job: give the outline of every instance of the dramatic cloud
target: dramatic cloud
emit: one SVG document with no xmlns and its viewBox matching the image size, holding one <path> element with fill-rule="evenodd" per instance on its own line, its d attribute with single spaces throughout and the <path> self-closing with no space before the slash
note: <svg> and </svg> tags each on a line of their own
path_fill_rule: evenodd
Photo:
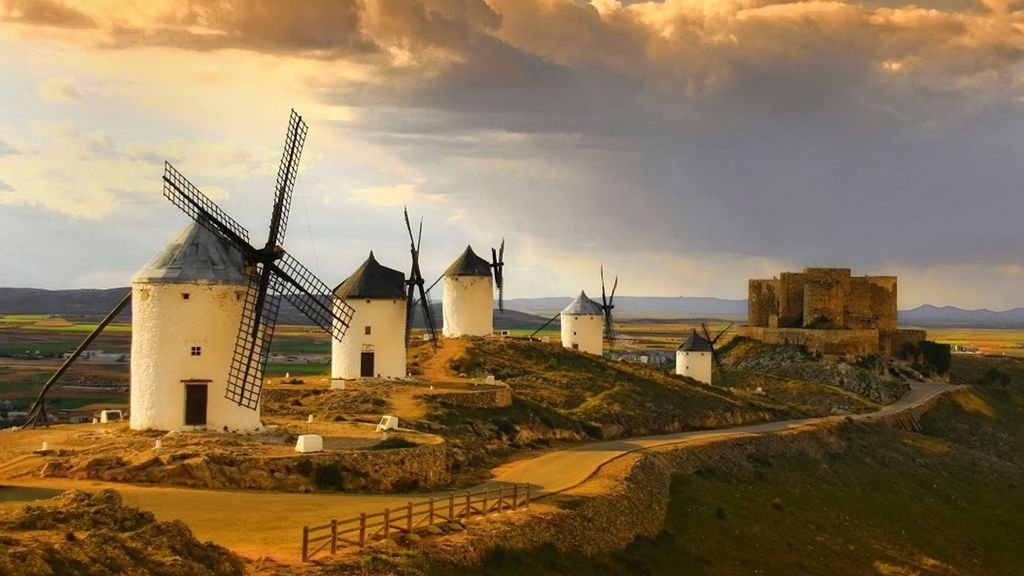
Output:
<svg viewBox="0 0 1024 576">
<path fill-rule="evenodd" d="M 1024 14 L 1019 3 L 1000 0 L 863 1 L 675 0 L 644 2 L 541 0 L 140 1 L 110 0 L 71 3 L 0 0 L 3 38 L 25 49 L 33 63 L 0 62 L 29 80 L 49 102 L 81 91 L 58 80 L 73 77 L 89 94 L 75 106 L 76 135 L 29 128 L 50 112 L 0 113 L 0 122 L 17 128 L 0 143 L 0 168 L 12 190 L 0 190 L 0 202 L 103 218 L 152 193 L 153 173 L 164 159 L 179 163 L 255 219 L 263 217 L 238 195 L 259 198 L 276 168 L 277 149 L 266 144 L 289 105 L 307 114 L 312 130 L 300 183 L 313 210 L 307 242 L 326 246 L 341 277 L 371 249 L 404 259 L 398 207 L 406 203 L 425 215 L 430 249 L 424 264 L 441 270 L 467 239 L 483 246 L 509 237 L 509 294 L 570 293 L 590 281 L 599 262 L 622 270 L 627 293 L 745 295 L 745 278 L 809 264 L 852 266 L 858 273 L 891 272 L 904 276 L 901 305 L 925 302 L 1018 306 L 1019 255 L 1024 249 L 1017 216 L 1024 208 L 1022 76 Z M 0 90 L 15 97 L 20 84 L 0 82 Z"/>
</svg>

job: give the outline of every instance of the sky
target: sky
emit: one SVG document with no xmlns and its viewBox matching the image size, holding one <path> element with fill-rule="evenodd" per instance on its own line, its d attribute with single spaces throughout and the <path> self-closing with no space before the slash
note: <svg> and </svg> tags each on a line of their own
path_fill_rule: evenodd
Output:
<svg viewBox="0 0 1024 576">
<path fill-rule="evenodd" d="M 310 124 L 284 246 L 333 287 L 373 252 L 384 265 L 407 271 L 410 260 L 401 207 L 424 221 L 422 267 L 430 282 L 470 243 L 482 255 L 506 239 L 506 298 L 600 292 L 599 266 L 620 277 L 620 295 L 746 297 L 747 279 L 810 266 L 848 266 L 856 274 L 897 274 L 901 309 L 925 303 L 999 309 L 1024 306 L 1024 99 L 1024 3 L 1007 0 L 866 1 L 676 0 L 641 2 L 549 0 L 93 0 L 0 0 L 0 285 L 57 288 L 122 286 L 189 221 L 162 196 L 163 162 L 169 161 L 259 239 L 265 236 L 289 110 L 295 108 Z"/>
</svg>

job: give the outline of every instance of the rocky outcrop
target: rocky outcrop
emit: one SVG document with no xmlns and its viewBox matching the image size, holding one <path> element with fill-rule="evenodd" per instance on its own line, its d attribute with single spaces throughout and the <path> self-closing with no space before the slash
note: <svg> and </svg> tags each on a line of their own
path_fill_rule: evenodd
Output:
<svg viewBox="0 0 1024 576">
<path fill-rule="evenodd" d="M 398 491 L 442 488 L 451 482 L 449 455 L 443 443 L 400 448 L 312 454 L 290 457 L 252 457 L 220 452 L 181 452 L 163 455 L 150 455 L 132 459 L 115 456 L 88 457 L 80 459 L 65 457 L 49 461 L 40 472 L 41 477 L 61 477 L 119 482 L 148 483 L 194 487 L 289 491 L 340 490 L 384 493 Z"/>
<path fill-rule="evenodd" d="M 468 408 L 498 408 L 512 406 L 512 390 L 507 386 L 493 388 L 483 389 L 465 393 L 448 393 L 434 394 L 429 397 L 447 405 Z"/>
<path fill-rule="evenodd" d="M 151 513 L 123 506 L 119 493 L 108 489 L 92 495 L 76 490 L 70 491 L 40 505 L 29 505 L 20 510 L 0 515 L 0 574 L 12 576 L 39 576 L 73 574 L 87 576 L 122 575 L 242 576 L 246 573 L 242 560 L 216 544 L 198 542 L 185 524 L 179 521 L 157 522 Z"/>
</svg>

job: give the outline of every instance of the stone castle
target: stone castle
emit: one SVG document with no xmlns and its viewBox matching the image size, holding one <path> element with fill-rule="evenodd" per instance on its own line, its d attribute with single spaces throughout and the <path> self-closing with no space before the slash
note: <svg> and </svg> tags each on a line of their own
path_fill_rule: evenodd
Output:
<svg viewBox="0 0 1024 576">
<path fill-rule="evenodd" d="M 739 329 L 740 335 L 775 344 L 798 344 L 823 354 L 869 354 L 878 352 L 896 356 L 906 343 L 916 344 L 926 339 L 925 331 L 899 329 L 897 325 L 897 278 L 893 276 L 872 276 L 852 277 L 849 268 L 807 268 L 802 272 L 784 272 L 776 279 L 753 279 L 749 281 L 748 325 Z"/>
</svg>

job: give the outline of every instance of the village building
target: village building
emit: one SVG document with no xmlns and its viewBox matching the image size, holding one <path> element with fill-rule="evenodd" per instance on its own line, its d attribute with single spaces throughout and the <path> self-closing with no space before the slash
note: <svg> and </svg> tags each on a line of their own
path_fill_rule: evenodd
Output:
<svg viewBox="0 0 1024 576">
<path fill-rule="evenodd" d="M 710 385 L 712 381 L 713 346 L 711 342 L 698 334 L 696 330 L 691 330 L 690 334 L 676 352 L 676 365 L 675 374 L 691 378 L 699 382 Z"/>
<path fill-rule="evenodd" d="M 494 308 L 491 264 L 474 253 L 470 245 L 466 249 L 444 273 L 443 303 L 442 308 L 443 318 L 442 333 L 444 337 L 453 338 L 465 336 L 487 336 L 493 334 L 493 312 Z"/>
<path fill-rule="evenodd" d="M 335 305 L 346 301 L 353 311 L 346 336 L 341 340 L 332 340 L 332 388 L 343 388 L 343 381 L 360 378 L 406 378 L 406 325 L 407 309 L 405 276 L 402 272 L 381 265 L 370 251 L 369 257 L 355 272 L 334 290 Z"/>
<path fill-rule="evenodd" d="M 251 432 L 261 428 L 259 406 L 255 410 L 239 405 L 225 397 L 228 376 L 233 356 L 249 279 L 244 273 L 242 253 L 198 222 L 193 222 L 132 278 L 132 328 L 130 410 L 130 427 L 137 430 L 150 429 L 174 431 L 203 429 L 236 432 Z"/>
<path fill-rule="evenodd" d="M 585 353 L 597 355 L 603 355 L 604 325 L 604 317 L 601 305 L 588 297 L 582 290 L 579 295 L 560 313 L 561 341 L 564 348 L 578 350 Z"/>
</svg>

